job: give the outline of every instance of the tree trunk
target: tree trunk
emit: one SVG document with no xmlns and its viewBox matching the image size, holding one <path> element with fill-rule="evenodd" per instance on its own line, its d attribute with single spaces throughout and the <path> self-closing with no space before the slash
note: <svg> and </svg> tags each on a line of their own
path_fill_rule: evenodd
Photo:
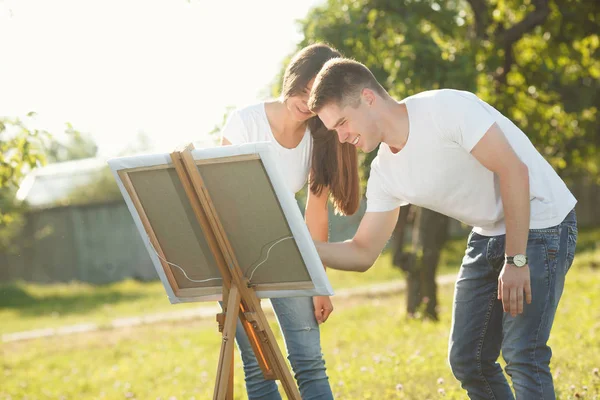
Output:
<svg viewBox="0 0 600 400">
<path fill-rule="evenodd" d="M 407 271 L 406 280 L 407 278 L 407 313 L 410 317 L 414 317 L 422 301 L 421 286 L 421 276 L 419 255 L 421 251 L 422 244 L 421 237 L 421 220 L 424 209 L 418 207 L 415 211 L 413 219 L 410 255 L 410 267 Z"/>
<path fill-rule="evenodd" d="M 420 258 L 421 298 L 426 304 L 425 311 L 425 315 L 435 320 L 438 320 L 437 305 L 437 294 L 436 273 L 442 248 L 448 237 L 449 217 L 430 210 L 423 209 L 421 216 L 421 223 L 420 236 L 422 248 L 422 255 Z"/>
<path fill-rule="evenodd" d="M 442 248 L 448 236 L 448 217 L 430 210 L 414 207 L 409 211 L 407 206 L 404 214 L 401 212 L 396 229 L 396 246 L 393 261 L 394 265 L 399 267 L 406 272 L 407 292 L 407 312 L 409 316 L 414 317 L 422 304 L 425 306 L 424 317 L 438 320 L 437 307 L 437 287 L 435 279 L 438 262 Z M 403 251 L 404 234 L 407 224 L 413 220 L 411 245 L 408 251 Z"/>
</svg>

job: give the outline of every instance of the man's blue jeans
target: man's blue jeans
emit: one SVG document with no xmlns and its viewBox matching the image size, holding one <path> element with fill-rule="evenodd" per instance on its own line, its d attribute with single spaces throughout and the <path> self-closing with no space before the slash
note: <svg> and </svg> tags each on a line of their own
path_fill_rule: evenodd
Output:
<svg viewBox="0 0 600 400">
<path fill-rule="evenodd" d="M 565 276 L 573 262 L 578 231 L 575 212 L 571 211 L 560 225 L 544 229 L 530 230 L 527 247 L 531 280 L 532 304 L 524 304 L 524 313 L 515 317 L 503 312 L 502 302 L 497 299 L 498 276 L 504 264 L 505 248 L 505 235 L 488 237 L 471 232 L 467 248 L 456 284 L 453 311 L 453 320 L 449 346 L 449 360 L 453 373 L 467 392 L 470 399 L 494 399 L 503 400 L 515 398 L 497 361 L 501 350 L 506 364 L 506 372 L 511 378 L 517 399 L 530 400 L 555 400 L 554 388 L 549 366 L 552 352 L 547 343 L 557 307 L 563 291 Z"/>
<path fill-rule="evenodd" d="M 314 315 L 313 301 L 311 297 L 295 297 L 293 298 L 275 298 L 270 300 L 282 331 L 285 340 L 288 356 L 303 400 L 328 400 L 333 398 L 320 345 L 320 335 L 319 326 Z M 276 383 L 272 380 L 265 380 L 239 319 L 236 331 L 236 341 L 241 354 L 245 375 L 248 398 L 252 400 L 264 400 L 281 399 Z"/>
</svg>

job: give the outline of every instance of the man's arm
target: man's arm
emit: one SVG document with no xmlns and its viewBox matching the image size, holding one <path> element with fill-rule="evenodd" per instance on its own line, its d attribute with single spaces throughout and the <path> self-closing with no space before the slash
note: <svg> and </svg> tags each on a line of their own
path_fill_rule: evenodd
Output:
<svg viewBox="0 0 600 400">
<path fill-rule="evenodd" d="M 384 212 L 367 212 L 362 219 L 355 235 L 352 239 L 344 242 L 330 243 L 316 242 L 316 248 L 323 263 L 333 269 L 351 271 L 364 272 L 370 268 L 375 262 L 392 234 L 398 218 L 399 208 L 393 210 Z"/>
<path fill-rule="evenodd" d="M 493 124 L 472 150 L 471 154 L 483 165 L 498 176 L 501 196 L 504 210 L 506 229 L 506 254 L 510 256 L 517 254 L 526 254 L 530 218 L 529 179 L 528 168 L 519 158 L 497 124 Z M 523 292 L 525 292 L 527 303 L 531 303 L 530 273 L 528 266 L 518 268 L 512 265 L 505 265 L 499 279 L 498 292 L 498 298 L 503 300 L 504 311 L 510 311 L 513 316 L 523 312 Z"/>
</svg>

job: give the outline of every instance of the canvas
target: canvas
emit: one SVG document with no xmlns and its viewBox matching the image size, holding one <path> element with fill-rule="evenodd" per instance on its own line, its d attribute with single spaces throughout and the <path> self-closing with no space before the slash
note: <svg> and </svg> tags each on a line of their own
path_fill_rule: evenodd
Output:
<svg viewBox="0 0 600 400">
<path fill-rule="evenodd" d="M 265 142 L 193 150 L 192 155 L 214 207 L 214 211 L 220 222 L 235 254 L 238 264 L 259 298 L 329 295 L 333 292 L 295 199 L 278 170 L 271 145 Z M 222 284 L 216 258 L 211 251 L 209 240 L 198 221 L 168 153 L 114 158 L 108 162 L 171 303 L 194 301 L 221 300 Z"/>
</svg>

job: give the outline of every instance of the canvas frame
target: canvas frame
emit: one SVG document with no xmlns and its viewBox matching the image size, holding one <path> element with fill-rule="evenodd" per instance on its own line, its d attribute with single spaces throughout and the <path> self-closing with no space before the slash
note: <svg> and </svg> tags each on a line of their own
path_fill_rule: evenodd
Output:
<svg viewBox="0 0 600 400">
<path fill-rule="evenodd" d="M 283 279 L 277 282 L 256 284 L 254 289 L 258 298 L 268 298 L 325 295 L 333 295 L 332 289 L 295 199 L 285 182 L 278 168 L 274 151 L 269 142 L 258 142 L 245 144 L 192 150 L 191 154 L 197 166 L 234 163 L 251 160 L 259 160 L 264 168 L 264 172 L 276 197 L 302 262 L 310 278 L 301 282 L 287 282 Z M 144 244 L 171 303 L 222 300 L 223 283 L 215 279 L 214 284 L 204 284 L 200 287 L 181 287 L 175 278 L 172 267 L 168 263 L 163 250 L 163 246 L 156 233 L 155 228 L 146 214 L 143 202 L 138 195 L 136 188 L 132 182 L 132 174 L 142 171 L 165 170 L 174 167 L 169 153 L 114 158 L 108 161 L 110 167 Z M 210 236 L 204 232 L 205 238 L 210 243 Z M 214 257 L 219 263 L 220 256 Z"/>
</svg>

